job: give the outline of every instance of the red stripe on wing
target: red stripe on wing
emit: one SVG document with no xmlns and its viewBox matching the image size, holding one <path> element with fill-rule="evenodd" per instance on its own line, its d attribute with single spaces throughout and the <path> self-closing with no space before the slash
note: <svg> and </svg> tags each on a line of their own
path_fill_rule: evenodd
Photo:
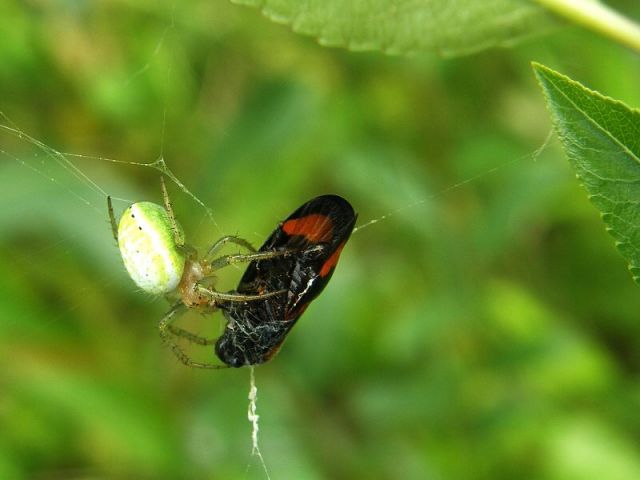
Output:
<svg viewBox="0 0 640 480">
<path fill-rule="evenodd" d="M 346 243 L 346 240 L 338 247 L 324 263 L 320 269 L 319 276 L 323 278 L 330 274 L 333 269 L 336 265 L 339 259 L 340 254 L 342 250 Z"/>
<path fill-rule="evenodd" d="M 291 236 L 303 236 L 308 242 L 313 243 L 330 242 L 332 238 L 334 228 L 332 219 L 328 215 L 320 214 L 310 214 L 299 218 L 293 218 L 284 222 L 282 229 L 285 233 Z"/>
</svg>

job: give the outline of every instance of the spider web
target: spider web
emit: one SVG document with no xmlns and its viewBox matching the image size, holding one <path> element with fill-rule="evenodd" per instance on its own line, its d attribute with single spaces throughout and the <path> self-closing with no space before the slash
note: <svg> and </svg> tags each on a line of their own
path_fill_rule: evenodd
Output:
<svg viewBox="0 0 640 480">
<path fill-rule="evenodd" d="M 20 165 L 54 184 L 89 208 L 100 214 L 104 214 L 104 206 L 98 206 L 92 197 L 100 196 L 103 203 L 109 195 L 115 201 L 119 201 L 130 204 L 136 200 L 113 196 L 80 168 L 72 160 L 94 161 L 147 168 L 155 170 L 170 180 L 186 195 L 202 208 L 213 225 L 220 231 L 220 228 L 214 218 L 212 209 L 208 207 L 181 182 L 168 166 L 163 156 L 159 157 L 154 161 L 148 163 L 129 161 L 75 153 L 63 153 L 31 136 L 17 127 L 4 113 L 0 111 L 0 117 L 4 123 L 0 123 L 0 130 L 12 135 L 31 144 L 40 151 L 33 154 L 33 160 L 29 160 L 24 157 L 18 157 L 5 150 L 0 149 L 0 153 Z M 74 188 L 67 185 L 58 178 L 68 176 L 80 185 Z M 89 191 L 82 194 L 81 189 Z"/>
<path fill-rule="evenodd" d="M 428 197 L 414 201 L 394 210 L 360 224 L 356 226 L 353 232 L 354 234 L 364 229 L 372 226 L 393 216 L 409 209 L 417 207 L 437 198 L 445 195 L 454 190 L 462 187 L 496 172 L 511 165 L 527 160 L 537 161 L 541 155 L 549 146 L 553 138 L 553 130 L 550 130 L 542 144 L 532 152 L 511 160 L 508 160 L 498 166 L 490 168 L 478 174 L 461 181 L 453 184 Z"/>
</svg>

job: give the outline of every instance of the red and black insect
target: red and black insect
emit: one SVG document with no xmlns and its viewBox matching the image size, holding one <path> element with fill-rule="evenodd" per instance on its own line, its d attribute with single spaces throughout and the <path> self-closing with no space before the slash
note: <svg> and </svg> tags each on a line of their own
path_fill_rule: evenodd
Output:
<svg viewBox="0 0 640 480">
<path fill-rule="evenodd" d="M 219 304 L 228 322 L 224 332 L 215 345 L 215 351 L 220 360 L 231 367 L 238 367 L 263 363 L 272 358 L 278 351 L 286 336 L 309 305 L 325 288 L 334 271 L 341 252 L 353 230 L 357 216 L 349 202 L 337 195 L 324 195 L 315 198 L 302 205 L 278 226 L 262 246 L 259 252 L 283 252 L 283 255 L 251 262 L 240 281 L 236 293 L 248 295 L 259 295 L 269 292 L 283 292 L 264 299 L 242 302 L 226 302 Z"/>
</svg>

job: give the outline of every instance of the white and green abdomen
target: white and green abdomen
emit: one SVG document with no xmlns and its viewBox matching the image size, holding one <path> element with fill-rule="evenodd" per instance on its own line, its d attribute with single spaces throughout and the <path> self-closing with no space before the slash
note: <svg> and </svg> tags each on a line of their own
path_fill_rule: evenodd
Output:
<svg viewBox="0 0 640 480">
<path fill-rule="evenodd" d="M 127 271 L 138 287 L 151 294 L 161 294 L 168 293 L 176 289 L 184 272 L 185 258 L 183 253 L 175 243 L 175 237 L 169 217 L 164 207 L 150 202 L 140 202 L 132 205 L 123 213 L 118 226 L 118 241 L 121 254 Z"/>
</svg>

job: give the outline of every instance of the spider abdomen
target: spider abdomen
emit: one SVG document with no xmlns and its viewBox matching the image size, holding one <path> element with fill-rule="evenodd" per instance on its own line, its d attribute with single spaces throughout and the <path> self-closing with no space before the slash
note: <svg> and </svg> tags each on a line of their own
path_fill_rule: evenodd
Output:
<svg viewBox="0 0 640 480">
<path fill-rule="evenodd" d="M 139 288 L 146 292 L 153 294 L 163 294 L 168 293 L 176 289 L 182 276 L 185 265 L 185 255 L 176 243 L 175 236 L 169 216 L 164 207 L 150 202 L 140 202 L 132 204 L 123 214 L 118 225 L 118 243 L 123 261 L 130 276 Z"/>
</svg>

